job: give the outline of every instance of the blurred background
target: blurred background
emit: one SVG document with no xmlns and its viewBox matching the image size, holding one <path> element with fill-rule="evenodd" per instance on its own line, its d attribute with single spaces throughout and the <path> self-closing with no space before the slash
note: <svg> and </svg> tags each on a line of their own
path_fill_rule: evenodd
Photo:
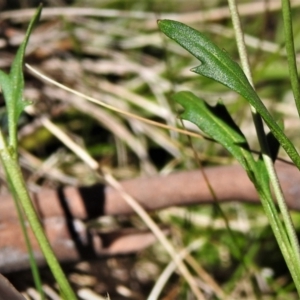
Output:
<svg viewBox="0 0 300 300">
<path fill-rule="evenodd" d="M 92 0 L 65 1 L 61 0 L 45 1 L 0 1 L 0 68 L 8 71 L 35 8 L 42 2 L 44 7 L 41 19 L 30 39 L 25 61 L 58 82 L 105 103 L 140 116 L 172 126 L 183 127 L 178 116 L 181 110 L 170 98 L 177 91 L 190 90 L 211 104 L 223 101 L 246 136 L 252 148 L 257 150 L 258 146 L 249 108 L 245 100 L 221 85 L 190 72 L 191 68 L 199 64 L 191 55 L 160 33 L 157 26 L 157 19 L 167 18 L 181 21 L 203 32 L 238 62 L 238 55 L 227 2 L 222 0 L 207 1 L 189 0 L 100 1 Z M 235 162 L 222 147 L 214 143 L 165 130 L 108 110 L 47 83 L 25 69 L 26 88 L 23 95 L 34 104 L 21 118 L 19 134 L 20 144 L 20 160 L 30 189 L 34 191 L 68 185 L 74 186 L 93 185 L 99 180 L 89 167 L 43 126 L 41 118 L 48 118 L 119 180 L 145 176 L 167 175 L 173 172 L 199 168 L 193 149 L 197 152 L 203 167 L 231 164 Z M 184 248 L 199 239 L 201 245 L 191 254 L 195 264 L 211 277 L 221 291 L 228 295 L 228 299 L 298 299 L 295 290 L 261 207 L 235 203 L 221 205 L 236 237 L 237 243 L 247 262 L 247 269 L 236 255 L 234 243 L 226 228 L 224 220 L 214 205 L 199 206 L 190 208 L 170 208 L 151 214 L 157 223 L 170 229 L 170 239 L 176 247 Z M 238 1 L 256 89 L 266 105 L 279 120 L 284 120 L 287 135 L 298 145 L 299 120 L 294 107 L 283 46 L 284 40 L 280 7 L 280 1 L 245 1 Z M 72 284 L 78 289 L 88 288 L 95 297 L 110 295 L 111 299 L 146 299 L 157 279 L 170 259 L 160 245 L 156 243 L 150 247 L 132 254 L 74 263 L 65 267 Z M 107 230 L 118 228 L 146 228 L 137 216 L 98 219 L 85 225 Z M 183 279 L 174 271 L 159 299 L 194 299 Z M 30 272 L 26 271 L 9 274 L 9 278 L 20 291 L 27 293 L 28 299 L 36 299 Z M 299 1 L 295 1 L 293 10 L 296 51 L 300 46 Z M 42 270 L 42 278 L 49 287 L 55 291 L 55 286 L 46 268 Z M 218 299 L 212 287 L 206 282 L 206 299 Z M 5 127 L 5 106 L 1 97 L 1 123 Z M 184 122 L 185 128 L 199 132 L 192 124 Z M 293 218 L 298 227 L 300 218 L 295 212 Z M 280 156 L 286 158 L 285 152 L 280 151 Z M 2 183 L 3 194 L 7 190 Z"/>
</svg>

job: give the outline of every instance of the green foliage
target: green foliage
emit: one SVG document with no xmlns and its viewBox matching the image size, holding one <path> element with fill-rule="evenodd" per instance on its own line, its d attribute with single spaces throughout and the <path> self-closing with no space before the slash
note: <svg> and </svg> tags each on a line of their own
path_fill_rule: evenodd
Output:
<svg viewBox="0 0 300 300">
<path fill-rule="evenodd" d="M 194 123 L 204 132 L 225 147 L 240 163 L 246 170 L 249 165 L 254 165 L 254 161 L 252 156 L 246 139 L 240 129 L 234 122 L 223 103 L 218 103 L 215 107 L 209 106 L 204 100 L 197 97 L 192 93 L 187 91 L 177 93 L 173 97 L 173 99 L 184 107 L 184 111 L 181 117 Z"/>
<path fill-rule="evenodd" d="M 37 271 L 37 267 L 34 263 L 34 258 L 31 249 L 30 242 L 27 235 L 22 214 L 25 212 L 27 219 L 36 237 L 47 262 L 61 290 L 61 293 L 64 299 L 77 299 L 69 284 L 53 252 L 41 225 L 25 184 L 18 160 L 17 128 L 19 117 L 28 103 L 23 100 L 24 79 L 23 74 L 23 63 L 25 51 L 29 38 L 34 26 L 38 22 L 42 9 L 41 5 L 37 10 L 30 23 L 23 42 L 21 45 L 13 62 L 9 75 L 6 74 L 0 70 L 0 83 L 4 96 L 7 108 L 8 126 L 8 139 L 0 129 L 0 156 L 6 175 L 8 184 L 14 198 L 15 204 L 18 211 L 23 230 L 28 248 L 31 253 L 30 260 L 36 284 L 39 291 L 41 299 L 45 298 L 42 292 L 41 283 Z M 21 213 L 21 206 L 23 210 Z"/>
<path fill-rule="evenodd" d="M 225 147 L 239 162 L 245 170 L 256 188 L 282 253 L 286 261 L 299 293 L 300 293 L 300 267 L 299 246 L 282 193 L 277 183 L 277 179 L 269 158 L 275 159 L 280 144 L 286 151 L 296 165 L 300 170 L 300 158 L 293 144 L 286 136 L 283 131 L 283 127 L 279 126 L 264 105 L 252 87 L 239 65 L 230 58 L 228 54 L 220 49 L 202 34 L 189 26 L 175 21 L 163 20 L 158 22 L 161 31 L 188 51 L 200 61 L 201 65 L 192 69 L 192 71 L 221 83 L 244 97 L 256 110 L 264 120 L 271 130 L 271 134 L 266 138 L 263 128 L 262 120 L 255 113 L 253 118 L 264 156 L 255 161 L 251 153 L 247 142 L 243 134 L 233 120 L 224 105 L 218 104 L 214 107 L 207 105 L 204 100 L 198 98 L 190 92 L 179 92 L 173 98 L 185 108 L 182 118 L 195 123 L 200 129 Z M 269 184 L 269 176 L 273 185 L 284 222 L 281 222 L 281 218 L 274 205 Z M 275 151 L 269 154 L 269 142 L 275 145 Z"/>
<path fill-rule="evenodd" d="M 276 122 L 264 105 L 250 84 L 245 75 L 237 63 L 233 61 L 227 53 L 216 46 L 207 38 L 203 34 L 188 26 L 179 22 L 170 20 L 162 20 L 158 22 L 159 29 L 170 38 L 171 38 L 197 58 L 202 64 L 192 69 L 193 73 L 194 72 L 215 80 L 230 88 L 242 96 L 254 107 L 264 120 L 274 135 L 281 145 L 286 151 L 297 167 L 300 169 L 300 157 L 291 141 L 286 136 L 281 128 Z"/>
</svg>

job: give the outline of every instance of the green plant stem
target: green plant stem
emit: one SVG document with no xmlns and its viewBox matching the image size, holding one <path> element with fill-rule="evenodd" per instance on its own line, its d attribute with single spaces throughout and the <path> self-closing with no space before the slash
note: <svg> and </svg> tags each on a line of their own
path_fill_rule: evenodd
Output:
<svg viewBox="0 0 300 300">
<path fill-rule="evenodd" d="M 291 9 L 289 0 L 282 0 L 282 11 L 284 27 L 285 40 L 285 44 L 288 63 L 290 77 L 293 94 L 299 117 L 300 115 L 300 88 L 298 76 L 296 57 L 294 44 L 293 31 L 291 15 Z"/>
<path fill-rule="evenodd" d="M 279 246 L 281 252 L 285 260 L 292 277 L 295 285 L 299 294 L 300 294 L 299 283 L 300 278 L 299 267 L 295 262 L 293 252 L 290 246 L 290 242 L 288 238 L 285 230 L 283 227 L 283 225 L 278 217 L 278 213 L 274 204 L 272 200 L 272 196 L 270 192 L 261 190 L 258 191 L 264 210 L 265 211 L 271 226 L 273 232 Z"/>
<path fill-rule="evenodd" d="M 295 284 L 299 294 L 300 292 L 300 256 L 299 243 L 295 231 L 282 191 L 271 157 L 264 130 L 262 120 L 255 109 L 251 107 L 253 118 L 257 133 L 262 152 L 263 159 L 278 203 L 284 222 L 288 237 L 289 238 L 285 239 L 286 234 L 284 230 L 281 230 L 282 234 L 278 234 L 278 228 L 280 220 L 276 210 L 270 211 L 269 208 L 274 205 L 263 202 L 265 209 L 269 210 L 268 215 L 268 217 L 274 232 L 281 249 L 286 246 L 291 247 L 291 251 L 282 251 L 283 254 L 294 279 Z M 243 70 L 252 86 L 253 86 L 253 83 L 246 50 L 243 33 L 241 27 L 240 21 L 235 0 L 228 0 L 237 42 L 239 52 Z M 273 202 L 271 197 L 261 197 L 262 202 L 269 201 Z M 297 81 L 297 88 L 300 97 L 300 89 Z M 293 41 L 292 35 L 292 30 L 290 30 L 291 37 L 289 38 Z M 293 48 L 293 42 L 292 43 L 292 50 Z M 297 68 L 296 70 L 295 69 L 297 75 Z"/>
<path fill-rule="evenodd" d="M 45 299 L 45 294 L 42 288 L 42 284 L 39 271 L 34 254 L 32 248 L 32 247 L 25 224 L 25 221 L 22 209 L 21 209 L 18 197 L 16 191 L 14 191 L 11 183 L 9 181 L 10 189 L 13 191 L 14 197 L 13 197 L 17 211 L 18 216 L 25 241 L 26 245 L 29 255 L 29 259 L 32 273 L 35 285 L 40 296 L 40 299 L 43 300 Z"/>
<path fill-rule="evenodd" d="M 18 159 L 15 150 L 7 146 L 1 131 L 0 132 L 0 145 L 4 147 L 0 151 L 1 160 L 3 164 L 8 180 L 11 185 L 12 191 L 17 193 L 17 197 L 16 201 L 20 201 L 23 209 L 24 210 L 30 225 L 38 241 L 42 251 L 49 266 L 56 280 L 60 287 L 61 292 L 64 299 L 70 300 L 77 299 L 55 256 L 51 247 L 45 235 L 41 224 L 36 213 L 25 185 L 21 171 L 18 163 Z"/>
</svg>

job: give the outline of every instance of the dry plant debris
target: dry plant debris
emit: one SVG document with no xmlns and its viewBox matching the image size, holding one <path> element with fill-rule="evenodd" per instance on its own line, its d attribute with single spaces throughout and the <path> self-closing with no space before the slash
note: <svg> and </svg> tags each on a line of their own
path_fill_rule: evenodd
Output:
<svg viewBox="0 0 300 300">
<path fill-rule="evenodd" d="M 170 1 L 153 1 L 135 6 L 134 1 L 123 4 L 118 0 L 113 6 L 103 0 L 100 4 L 95 1 L 75 1 L 69 5 L 64 1 L 59 1 L 62 7 L 54 5 L 45 8 L 41 22 L 32 35 L 27 51 L 26 62 L 63 84 L 118 108 L 168 125 L 182 127 L 177 115 L 179 111 L 169 99 L 173 92 L 186 89 L 196 89 L 199 95 L 213 103 L 222 98 L 235 112 L 241 126 L 255 149 L 256 143 L 248 112 L 242 107 L 241 100 L 235 94 L 218 86 L 211 86 L 188 71 L 196 62 L 174 44 L 168 44 L 156 27 L 156 18 L 171 18 L 201 28 L 214 38 L 224 43 L 226 51 L 234 51 L 228 9 L 220 0 L 214 3 L 190 1 Z M 19 133 L 21 144 L 20 158 L 30 189 L 34 192 L 67 185 L 77 186 L 95 184 L 99 179 L 85 164 L 43 127 L 46 119 L 50 120 L 120 180 L 147 175 L 166 175 L 177 170 L 198 168 L 191 144 L 186 137 L 177 133 L 154 127 L 134 119 L 114 113 L 41 81 L 25 69 L 26 83 L 25 97 L 33 101 L 34 105 L 23 118 Z M 148 249 L 134 254 L 120 258 L 114 257 L 91 261 L 81 261 L 66 266 L 69 278 L 82 299 L 105 299 L 108 293 L 111 299 L 146 299 L 153 285 L 169 259 L 158 244 Z M 21 43 L 26 25 L 33 12 L 28 6 L 13 11 L 4 6 L 0 14 L 0 69 L 9 68 L 17 47 Z M 197 279 L 208 300 L 219 294 L 228 274 L 233 276 L 234 258 L 226 241 L 224 246 L 205 251 L 200 249 L 197 256 L 199 267 L 212 269 L 210 275 L 216 279 L 217 286 L 213 285 L 211 280 Z M 268 277 L 263 275 L 264 264 L 255 263 L 236 282 L 236 288 L 231 287 L 231 299 L 253 299 L 255 292 L 250 282 L 255 276 L 263 299 L 270 299 L 269 294 L 290 281 L 283 272 L 268 285 Z M 182 249 L 201 232 L 201 225 L 194 226 L 188 219 L 189 209 L 183 212 L 169 210 L 154 215 L 158 223 L 166 223 L 173 242 Z M 141 221 L 135 217 L 118 216 L 109 220 L 109 229 L 103 228 L 103 220 L 81 220 L 77 225 L 84 229 L 93 227 L 96 232 L 120 230 L 145 230 Z M 246 22 L 251 22 L 254 17 L 276 19 L 280 1 L 260 1 L 249 1 L 240 5 L 240 11 Z M 232 159 L 218 146 L 196 138 L 193 142 L 204 165 L 230 163 Z M 267 103 L 275 111 L 280 110 L 287 119 L 287 132 L 293 132 L 299 121 L 290 106 L 289 90 L 283 85 L 283 101 L 274 105 L 273 97 L 277 97 L 276 91 L 263 90 Z M 280 48 L 278 43 L 256 36 L 250 30 L 245 39 L 252 51 L 250 59 L 264 61 L 265 55 L 275 54 Z M 206 212 L 198 217 L 206 220 L 203 249 L 210 243 L 221 245 L 222 228 L 213 233 L 207 227 L 213 227 L 221 219 L 205 207 Z M 27 270 L 8 275 L 14 285 L 29 299 L 38 299 Z M 227 208 L 231 221 L 244 219 L 242 223 L 254 228 L 255 213 L 246 210 L 237 204 Z M 184 288 L 179 288 L 180 277 L 173 272 L 162 299 L 181 299 Z M 48 271 L 43 270 L 44 289 L 49 299 L 60 299 Z M 198 131 L 193 125 L 184 123 L 186 129 Z M 208 262 L 219 261 L 220 271 Z M 275 35 L 267 25 L 263 29 L 270 35 Z M 57 229 L 66 219 L 56 219 Z M 266 235 L 266 240 L 270 238 L 262 229 L 254 234 Z M 193 227 L 193 238 L 184 226 Z M 294 294 L 287 291 L 288 298 L 293 300 Z M 294 0 L 293 5 L 298 8 L 300 2 Z M 277 80 L 284 79 L 284 75 L 278 75 Z M 277 56 L 284 57 L 284 53 L 279 51 Z M 260 229 L 265 226 L 263 217 L 261 223 Z M 259 71 L 262 63 L 255 63 Z M 202 254 L 211 255 L 203 259 Z"/>
</svg>

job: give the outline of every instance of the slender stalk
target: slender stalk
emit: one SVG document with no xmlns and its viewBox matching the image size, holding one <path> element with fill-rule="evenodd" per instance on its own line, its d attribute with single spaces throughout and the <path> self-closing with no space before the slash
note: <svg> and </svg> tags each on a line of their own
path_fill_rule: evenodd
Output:
<svg viewBox="0 0 300 300">
<path fill-rule="evenodd" d="M 263 123 L 261 118 L 253 107 L 251 107 L 253 118 L 262 152 L 263 159 L 278 203 L 284 222 L 287 233 L 287 238 L 284 230 L 277 231 L 280 221 L 277 211 L 270 211 L 270 205 L 274 206 L 270 203 L 266 203 L 269 201 L 273 202 L 271 197 L 261 197 L 261 199 L 265 208 L 276 238 L 282 250 L 282 253 L 291 272 L 299 294 L 300 292 L 300 285 L 299 281 L 300 277 L 300 256 L 299 243 L 295 231 L 283 194 L 271 157 L 263 126 Z M 243 70 L 252 86 L 253 86 L 253 83 L 250 69 L 242 30 L 235 0 L 228 0 L 237 42 L 239 52 Z M 290 30 L 290 33 L 292 37 L 292 30 Z M 299 100 L 300 98 L 300 88 L 299 90 Z M 297 87 L 299 87 L 298 82 L 297 83 Z"/>
<path fill-rule="evenodd" d="M 9 186 L 12 192 L 14 197 L 13 197 L 17 211 L 18 217 L 25 240 L 26 246 L 28 250 L 31 269 L 35 285 L 39 293 L 42 300 L 45 299 L 45 295 L 43 291 L 42 286 L 41 280 L 38 268 L 33 252 L 30 240 L 29 239 L 27 231 L 25 227 L 25 222 L 22 210 L 20 206 L 19 200 L 17 194 L 17 193 L 14 189 L 11 181 L 7 175 Z M 0 132 L 0 149 L 2 149 L 7 148 L 7 144 L 4 138 L 1 129 Z M 6 172 L 6 167 L 5 170 Z"/>
<path fill-rule="evenodd" d="M 5 146 L 0 152 L 0 156 L 8 178 L 13 190 L 17 192 L 17 197 L 16 202 L 19 199 L 25 213 L 32 229 L 38 241 L 42 251 L 49 266 L 56 280 L 60 287 L 63 298 L 69 300 L 77 299 L 55 256 L 51 247 L 44 233 L 43 229 L 36 213 L 25 185 L 15 152 L 15 151 Z M 0 133 L 0 144 L 3 144 L 3 137 Z"/>
<path fill-rule="evenodd" d="M 40 296 L 44 298 L 42 291 L 41 282 L 38 276 L 37 267 L 35 263 L 29 239 L 24 224 L 23 211 L 24 211 L 34 234 L 38 242 L 48 264 L 59 286 L 64 299 L 77 299 L 57 260 L 44 232 L 27 190 L 18 161 L 18 151 L 17 128 L 18 120 L 27 103 L 23 99 L 24 80 L 23 73 L 23 64 L 25 51 L 29 38 L 34 26 L 40 17 L 42 5 L 40 5 L 32 19 L 29 25 L 24 39 L 18 50 L 9 74 L 0 71 L 0 82 L 7 108 L 8 124 L 8 134 L 6 138 L 0 129 L 0 158 L 4 168 L 11 192 L 12 192 L 24 234 L 29 253 L 34 278 L 40 291 Z"/>
<path fill-rule="evenodd" d="M 264 210 L 265 211 L 271 226 L 273 232 L 279 246 L 281 252 L 285 260 L 292 277 L 295 285 L 299 294 L 300 294 L 299 281 L 300 277 L 299 270 L 299 265 L 296 264 L 294 258 L 292 248 L 290 247 L 290 243 L 288 237 L 281 221 L 279 217 L 278 218 L 278 213 L 274 204 L 272 200 L 272 196 L 269 191 L 259 191 L 259 196 L 261 200 Z"/>
<path fill-rule="evenodd" d="M 294 43 L 293 31 L 291 15 L 291 8 L 289 0 L 282 0 L 282 10 L 284 27 L 285 39 L 285 44 L 288 63 L 290 79 L 293 93 L 298 113 L 300 117 L 300 85 L 298 79 L 298 75 L 296 57 Z"/>
<path fill-rule="evenodd" d="M 22 209 L 21 209 L 18 197 L 17 196 L 17 192 L 13 190 L 12 184 L 10 182 L 10 188 L 13 192 L 15 205 L 17 210 L 18 218 L 20 222 L 21 227 L 25 241 L 26 245 L 29 255 L 29 260 L 32 274 L 35 285 L 39 294 L 41 300 L 45 300 L 45 294 L 42 287 L 42 282 L 40 276 L 39 270 L 37 264 L 36 259 L 35 259 L 32 247 L 25 224 L 25 220 Z"/>
</svg>

